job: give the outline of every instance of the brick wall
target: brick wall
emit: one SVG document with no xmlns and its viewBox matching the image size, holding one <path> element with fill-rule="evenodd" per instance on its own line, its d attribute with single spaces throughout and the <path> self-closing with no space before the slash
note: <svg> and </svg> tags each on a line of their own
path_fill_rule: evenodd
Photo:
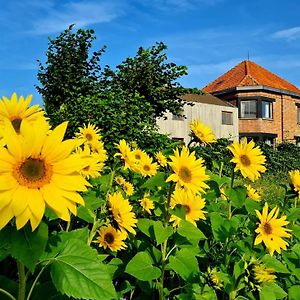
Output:
<svg viewBox="0 0 300 300">
<path fill-rule="evenodd" d="M 219 95 L 218 97 L 231 103 L 236 106 L 238 97 L 262 96 L 274 99 L 273 106 L 273 120 L 259 118 L 257 119 L 239 119 L 239 132 L 244 133 L 249 133 L 253 132 L 258 133 L 264 133 L 277 134 L 276 142 L 279 143 L 285 141 L 294 142 L 294 136 L 300 136 L 300 126 L 297 122 L 297 108 L 296 103 L 300 103 L 300 99 L 287 95 L 264 91 L 256 91 L 246 92 L 242 91 L 224 95 Z"/>
</svg>

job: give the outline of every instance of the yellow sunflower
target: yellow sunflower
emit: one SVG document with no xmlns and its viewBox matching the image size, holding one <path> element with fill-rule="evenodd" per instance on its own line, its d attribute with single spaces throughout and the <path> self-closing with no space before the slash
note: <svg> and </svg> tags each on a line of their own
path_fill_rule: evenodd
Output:
<svg viewBox="0 0 300 300">
<path fill-rule="evenodd" d="M 261 196 L 256 189 L 255 189 L 250 185 L 246 185 L 247 191 L 247 196 L 251 199 L 255 201 L 259 201 L 261 200 Z"/>
<path fill-rule="evenodd" d="M 118 176 L 116 177 L 115 178 L 115 182 L 119 185 L 123 185 L 126 181 L 122 176 Z"/>
<path fill-rule="evenodd" d="M 276 278 L 276 275 L 272 274 L 276 271 L 275 270 L 271 268 L 267 268 L 265 265 L 261 264 L 257 264 L 253 267 L 254 277 L 255 279 L 259 284 L 268 283 L 274 282 Z"/>
<path fill-rule="evenodd" d="M 148 198 L 146 194 L 143 199 L 139 200 L 139 202 L 141 206 L 147 213 L 151 214 L 151 210 L 154 209 L 154 205 L 153 201 Z"/>
<path fill-rule="evenodd" d="M 132 155 L 133 153 L 134 158 L 138 164 L 143 158 L 144 158 L 148 155 L 145 153 L 146 152 L 138 148 L 134 148 L 136 149 L 132 150 Z"/>
<path fill-rule="evenodd" d="M 125 164 L 124 169 L 130 168 L 129 169 L 135 168 L 134 167 L 135 163 L 135 158 L 132 152 L 130 146 L 126 143 L 127 142 L 123 139 L 119 141 L 119 144 L 117 144 L 118 150 L 119 148 L 120 153 L 116 153 L 115 156 L 120 156 L 122 160 L 123 159 Z"/>
<path fill-rule="evenodd" d="M 205 201 L 198 195 L 189 190 L 179 189 L 175 189 L 175 190 L 171 198 L 170 205 L 171 208 L 174 208 L 177 204 L 181 205 L 184 209 L 185 213 L 185 219 L 189 222 L 196 226 L 196 222 L 194 222 L 200 219 L 206 219 L 204 215 L 205 212 L 201 209 L 203 209 L 205 205 Z M 173 225 L 176 226 L 180 224 L 181 219 L 175 215 L 171 215 L 170 222 L 174 222 Z"/>
<path fill-rule="evenodd" d="M 157 152 L 155 156 L 157 161 L 158 161 L 159 165 L 161 165 L 163 167 L 167 165 L 167 160 L 165 156 L 163 155 L 161 151 L 160 151 L 158 152 Z"/>
<path fill-rule="evenodd" d="M 268 215 L 268 205 L 266 201 L 263 209 L 262 214 L 257 210 L 256 211 L 257 216 L 260 221 L 258 228 L 254 231 L 258 234 L 254 241 L 254 245 L 258 245 L 263 241 L 269 252 L 272 257 L 275 250 L 276 251 L 281 254 L 281 248 L 285 250 L 288 243 L 281 238 L 285 237 L 287 238 L 291 237 L 290 230 L 283 227 L 289 223 L 286 219 L 286 217 L 284 214 L 281 218 L 277 218 L 279 212 L 278 208 L 274 207 Z"/>
<path fill-rule="evenodd" d="M 221 289 L 223 286 L 223 280 L 219 277 L 218 272 L 215 266 L 212 270 L 209 266 L 208 269 L 209 279 L 216 289 Z"/>
<path fill-rule="evenodd" d="M 98 154 L 98 157 L 100 161 L 104 163 L 107 159 L 108 158 L 106 150 L 104 149 L 104 145 L 102 141 L 95 141 L 97 142 L 93 142 L 90 146 L 92 154 L 93 153 Z"/>
<path fill-rule="evenodd" d="M 96 127 L 96 126 L 89 123 L 88 123 L 87 127 L 85 124 L 84 126 L 79 128 L 79 132 L 76 133 L 76 137 L 84 143 L 88 145 L 92 145 L 97 143 L 97 142 L 101 140 L 100 129 Z"/>
<path fill-rule="evenodd" d="M 76 155 L 71 153 L 74 147 L 74 140 L 68 140 L 62 141 L 67 127 L 67 122 L 60 125 L 50 132 L 36 122 L 35 126 L 30 126 L 27 122 L 21 123 L 20 132 L 22 139 L 20 139 L 10 122 L 6 121 L 4 135 L 8 146 L 0 148 L 0 229 L 4 227 L 13 217 L 16 217 L 16 223 L 17 229 L 22 228 L 29 220 L 33 231 L 39 224 L 43 216 L 46 205 L 56 213 L 59 218 L 68 221 L 70 220 L 70 212 L 76 215 L 77 209 L 77 203 L 84 205 L 84 201 L 78 192 L 86 191 L 89 184 L 79 173 L 83 165 L 83 161 Z"/>
<path fill-rule="evenodd" d="M 80 171 L 81 175 L 88 179 L 91 178 L 95 178 L 100 176 L 100 172 L 101 172 L 104 166 L 104 164 L 100 159 L 99 155 L 96 153 L 91 153 L 90 147 L 88 145 L 84 145 L 83 149 L 80 147 L 76 149 L 76 153 L 79 157 L 84 163 L 84 165 Z"/>
<path fill-rule="evenodd" d="M 204 160 L 201 158 L 197 159 L 193 151 L 190 155 L 188 147 L 184 146 L 180 154 L 178 148 L 174 152 L 174 156 L 170 156 L 171 161 L 173 161 L 169 163 L 174 172 L 174 173 L 167 178 L 166 182 L 173 181 L 177 183 L 177 187 L 184 187 L 185 189 L 189 189 L 195 192 L 199 191 L 203 192 L 205 188 L 208 188 L 208 185 L 203 181 L 209 180 L 209 176 L 205 174 L 205 166 L 203 166 Z"/>
<path fill-rule="evenodd" d="M 135 215 L 132 211 L 132 206 L 130 205 L 128 200 L 125 200 L 120 192 L 115 192 L 114 194 L 110 195 L 109 196 L 109 200 L 108 200 L 110 208 L 111 211 L 114 219 L 117 223 L 120 228 L 120 229 L 124 229 L 135 235 L 136 233 L 134 228 L 132 227 L 136 227 L 137 220 Z"/>
<path fill-rule="evenodd" d="M 153 162 L 152 158 L 147 155 L 146 156 L 142 158 L 137 166 L 137 171 L 142 174 L 141 175 L 145 177 L 149 176 L 149 177 L 153 176 L 157 173 L 157 169 L 158 167 L 157 163 L 153 163 Z"/>
<path fill-rule="evenodd" d="M 228 148 L 232 153 L 235 157 L 230 161 L 236 164 L 235 171 L 240 170 L 244 178 L 248 178 L 253 182 L 259 178 L 261 173 L 265 172 L 267 168 L 263 165 L 266 163 L 266 159 L 258 145 L 256 148 L 255 143 L 251 140 L 248 144 L 246 137 L 239 142 L 235 142 L 231 145 L 228 146 Z"/>
<path fill-rule="evenodd" d="M 32 99 L 32 95 L 30 95 L 25 98 L 22 95 L 18 100 L 17 94 L 13 93 L 10 100 L 5 95 L 1 101 L 0 99 L 0 124 L 2 128 L 4 125 L 4 120 L 6 119 L 10 121 L 17 134 L 20 134 L 20 129 L 22 122 L 27 122 L 33 125 L 37 121 L 39 122 L 39 126 L 43 126 L 50 130 L 50 127 L 44 115 L 43 109 L 38 106 L 40 105 L 34 105 L 30 107 L 29 106 Z"/>
<path fill-rule="evenodd" d="M 216 142 L 216 139 L 214 134 L 209 127 L 205 125 L 201 122 L 199 120 L 195 119 L 190 125 L 190 127 L 195 136 L 199 139 L 202 143 L 207 144 Z"/>
<path fill-rule="evenodd" d="M 109 226 L 105 226 L 101 227 L 99 231 L 98 230 L 99 236 L 95 242 L 97 243 L 105 249 L 108 248 L 113 251 L 117 251 L 128 248 L 124 241 L 127 237 L 127 235 L 125 231 L 117 230 L 110 225 Z"/>
<path fill-rule="evenodd" d="M 131 182 L 126 182 L 126 180 L 123 184 L 123 189 L 126 194 L 126 195 L 130 196 L 134 194 L 134 188 L 133 184 L 129 183 Z"/>
<path fill-rule="evenodd" d="M 289 174 L 292 185 L 293 183 L 294 189 L 297 193 L 298 192 L 300 198 L 300 171 L 298 170 L 292 170 L 294 171 L 290 171 Z"/>
</svg>

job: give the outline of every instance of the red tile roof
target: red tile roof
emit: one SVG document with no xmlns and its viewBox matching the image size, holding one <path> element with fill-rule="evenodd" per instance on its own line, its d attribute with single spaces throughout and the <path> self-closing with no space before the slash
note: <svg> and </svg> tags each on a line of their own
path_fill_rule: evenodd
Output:
<svg viewBox="0 0 300 300">
<path fill-rule="evenodd" d="M 249 60 L 245 60 L 240 63 L 224 74 L 212 82 L 205 86 L 202 90 L 209 93 L 213 93 L 224 90 L 240 86 L 266 86 L 278 89 L 281 89 L 297 93 L 300 93 L 300 89 L 283 79 L 255 63 Z"/>
</svg>

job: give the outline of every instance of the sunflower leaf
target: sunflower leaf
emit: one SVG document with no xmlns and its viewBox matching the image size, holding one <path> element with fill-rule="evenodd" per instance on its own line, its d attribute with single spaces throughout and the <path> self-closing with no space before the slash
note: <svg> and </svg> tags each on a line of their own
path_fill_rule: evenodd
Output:
<svg viewBox="0 0 300 300">
<path fill-rule="evenodd" d="M 141 187 L 144 188 L 151 189 L 149 190 L 157 189 L 157 187 L 162 187 L 166 186 L 165 178 L 165 174 L 163 172 L 159 172 L 154 176 L 149 178 Z"/>
<path fill-rule="evenodd" d="M 142 281 L 147 281 L 152 280 L 158 278 L 161 274 L 161 270 L 153 265 L 153 261 L 149 254 L 146 252 L 139 252 L 130 260 L 126 267 L 125 272 L 129 274 Z"/>
<path fill-rule="evenodd" d="M 162 243 L 173 234 L 173 230 L 171 226 L 163 226 L 162 222 L 160 221 L 155 221 L 154 226 L 154 231 L 155 237 L 157 244 L 158 245 Z"/>
<path fill-rule="evenodd" d="M 11 245 L 10 252 L 11 256 L 25 265 L 30 271 L 34 270 L 36 264 L 42 255 L 45 249 L 47 243 L 48 237 L 48 226 L 42 222 L 35 231 L 32 231 L 29 225 L 27 225 L 20 230 L 14 229 L 11 234 Z"/>
<path fill-rule="evenodd" d="M 78 239 L 71 239 L 63 242 L 63 250 L 51 260 L 51 271 L 50 271 L 53 282 L 57 290 L 70 297 L 85 299 L 116 299 L 116 294 L 109 271 L 106 265 L 102 263 L 98 260 L 97 251 L 93 250 L 85 243 Z"/>
<path fill-rule="evenodd" d="M 282 299 L 287 296 L 287 293 L 280 287 L 275 283 L 266 283 L 262 288 L 260 292 L 260 299 L 263 300 L 271 300 Z"/>
</svg>

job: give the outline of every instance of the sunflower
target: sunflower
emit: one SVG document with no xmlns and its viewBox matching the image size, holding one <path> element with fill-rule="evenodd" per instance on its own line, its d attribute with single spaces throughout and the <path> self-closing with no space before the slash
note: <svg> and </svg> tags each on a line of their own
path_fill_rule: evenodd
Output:
<svg viewBox="0 0 300 300">
<path fill-rule="evenodd" d="M 167 160 L 165 156 L 163 155 L 161 151 L 160 151 L 158 152 L 157 152 L 155 156 L 157 161 L 158 161 L 159 165 L 161 165 L 163 167 L 167 165 Z"/>
<path fill-rule="evenodd" d="M 96 153 L 91 153 L 90 147 L 88 145 L 84 145 L 83 149 L 80 147 L 76 149 L 76 153 L 80 160 L 81 158 L 84 163 L 84 165 L 80 171 L 80 174 L 84 177 L 88 179 L 91 178 L 95 178 L 100 176 L 100 172 L 101 172 L 104 166 L 104 164 L 100 159 L 99 155 Z"/>
<path fill-rule="evenodd" d="M 115 182 L 119 185 L 123 185 L 126 181 L 122 176 L 118 176 L 116 177 L 115 178 Z"/>
<path fill-rule="evenodd" d="M 246 137 L 239 142 L 235 142 L 227 147 L 232 153 L 235 157 L 230 161 L 236 164 L 235 171 L 240 170 L 244 178 L 248 178 L 253 182 L 259 178 L 261 173 L 266 172 L 266 167 L 264 166 L 266 159 L 258 145 L 256 148 L 255 143 L 251 140 L 248 144 Z"/>
<path fill-rule="evenodd" d="M 31 126 L 26 122 L 22 122 L 20 129 L 20 135 L 23 137 L 20 139 L 10 122 L 6 121 L 4 135 L 8 146 L 0 148 L 0 229 L 4 227 L 13 217 L 16 217 L 16 223 L 17 229 L 22 228 L 29 220 L 33 231 L 39 224 L 43 216 L 46 205 L 56 213 L 59 218 L 68 221 L 70 220 L 70 212 L 76 215 L 77 209 L 77 203 L 84 205 L 84 201 L 78 192 L 86 191 L 89 184 L 79 173 L 84 163 L 77 155 L 71 153 L 74 147 L 74 140 L 68 140 L 62 141 L 67 127 L 67 122 L 63 123 L 50 132 L 36 122 L 35 126 Z"/>
<path fill-rule="evenodd" d="M 136 227 L 137 220 L 135 215 L 132 211 L 132 206 L 130 205 L 128 200 L 125 200 L 120 192 L 115 192 L 114 194 L 110 195 L 109 196 L 109 200 L 108 200 L 110 208 L 111 211 L 114 219 L 117 223 L 120 228 L 120 229 L 124 229 L 130 232 L 135 235 L 136 233 L 134 228 L 132 227 Z"/>
<path fill-rule="evenodd" d="M 139 169 L 137 170 L 142 176 L 146 177 L 149 176 L 149 177 L 153 176 L 157 173 L 157 169 L 158 167 L 157 163 L 153 163 L 153 162 L 152 158 L 147 155 L 146 156 L 142 158 L 137 167 Z"/>
<path fill-rule="evenodd" d="M 100 129 L 96 127 L 96 126 L 89 123 L 88 123 L 87 127 L 85 124 L 84 126 L 79 128 L 79 132 L 76 133 L 76 137 L 84 143 L 88 145 L 92 145 L 97 143 L 97 142 L 101 140 Z"/>
<path fill-rule="evenodd" d="M 95 242 L 97 243 L 105 249 L 108 248 L 113 251 L 120 251 L 118 250 L 126 249 L 127 247 L 124 241 L 127 237 L 127 235 L 125 231 L 117 230 L 110 225 L 109 226 L 105 226 L 101 227 L 99 231 L 98 230 L 99 236 Z"/>
<path fill-rule="evenodd" d="M 104 149 L 104 145 L 102 141 L 96 141 L 91 144 L 90 147 L 92 153 L 98 154 L 98 157 L 100 161 L 104 163 L 107 159 L 108 158 L 106 150 Z"/>
<path fill-rule="evenodd" d="M 139 200 L 139 202 L 141 206 L 147 213 L 151 214 L 151 210 L 154 209 L 154 205 L 153 201 L 148 198 L 146 194 L 143 199 Z"/>
<path fill-rule="evenodd" d="M 214 134 L 209 127 L 205 125 L 201 122 L 199 120 L 195 119 L 190 125 L 190 127 L 195 136 L 199 139 L 202 143 L 207 144 L 216 142 L 216 139 Z"/>
<path fill-rule="evenodd" d="M 170 205 L 171 208 L 174 208 L 177 204 L 181 205 L 184 209 L 185 215 L 185 219 L 189 222 L 196 226 L 196 221 L 200 219 L 206 219 L 204 215 L 205 212 L 201 209 L 203 209 L 205 205 L 205 201 L 198 195 L 189 190 L 179 189 L 175 189 L 175 190 L 171 198 Z M 175 226 L 179 225 L 181 219 L 175 215 L 171 215 L 170 222 L 174 222 L 173 225 Z"/>
<path fill-rule="evenodd" d="M 298 192 L 300 198 L 300 171 L 298 170 L 292 170 L 294 171 L 290 171 L 289 174 L 292 185 L 293 183 L 294 189 L 297 193 Z"/>
<path fill-rule="evenodd" d="M 255 201 L 259 201 L 261 200 L 261 196 L 256 189 L 255 189 L 250 185 L 246 185 L 247 191 L 247 196 L 251 199 Z"/>
<path fill-rule="evenodd" d="M 184 187 L 185 189 L 189 189 L 195 192 L 199 191 L 203 192 L 205 188 L 208 188 L 208 185 L 204 181 L 209 179 L 209 176 L 205 174 L 205 166 L 203 166 L 204 161 L 202 158 L 196 159 L 195 152 L 189 153 L 189 150 L 185 145 L 182 150 L 180 154 L 178 148 L 174 151 L 174 156 L 170 156 L 171 161 L 169 163 L 174 172 L 174 173 L 167 178 L 166 182 L 173 181 L 177 183 L 177 187 Z"/>
<path fill-rule="evenodd" d="M 259 284 L 268 283 L 274 282 L 276 278 L 276 275 L 272 274 L 276 271 L 272 268 L 267 268 L 265 265 L 261 264 L 257 264 L 253 267 L 254 277 L 255 279 Z"/>
<path fill-rule="evenodd" d="M 124 169 L 130 168 L 129 169 L 135 168 L 135 158 L 129 146 L 124 139 L 123 139 L 119 141 L 119 144 L 117 144 L 118 150 L 119 148 L 120 153 L 116 153 L 115 156 L 120 156 L 122 160 L 123 159 L 125 164 Z"/>
<path fill-rule="evenodd" d="M 138 148 L 134 148 L 136 149 L 132 150 L 132 155 L 133 153 L 134 158 L 138 164 L 143 158 L 144 158 L 148 155 L 145 153 L 146 152 Z"/>
<path fill-rule="evenodd" d="M 134 194 L 134 188 L 133 184 L 129 183 L 131 182 L 126 182 L 126 180 L 123 184 L 123 188 L 126 194 L 126 195 L 130 196 Z"/>
<path fill-rule="evenodd" d="M 217 289 L 221 289 L 223 286 L 223 280 L 219 277 L 218 272 L 216 267 L 215 266 L 212 270 L 209 266 L 208 269 L 209 279 L 213 286 Z"/>
<path fill-rule="evenodd" d="M 10 100 L 5 95 L 1 101 L 0 99 L 0 124 L 2 128 L 4 125 L 4 120 L 6 119 L 10 121 L 16 133 L 19 134 L 21 125 L 23 122 L 27 122 L 33 125 L 37 121 L 39 122 L 39 126 L 43 126 L 50 130 L 50 127 L 45 117 L 42 109 L 38 105 L 34 105 L 30 107 L 29 106 L 32 99 L 32 95 L 30 95 L 25 98 L 22 95 L 18 100 L 17 94 L 13 93 Z"/>
<path fill-rule="evenodd" d="M 277 218 L 279 212 L 278 208 L 274 207 L 268 215 L 268 205 L 266 201 L 263 209 L 262 214 L 257 210 L 256 211 L 257 216 L 260 221 L 259 227 L 254 231 L 259 235 L 255 238 L 254 245 L 258 245 L 263 241 L 269 252 L 272 257 L 275 250 L 276 251 L 281 254 L 281 248 L 285 250 L 288 243 L 281 238 L 285 237 L 287 238 L 291 237 L 290 230 L 283 227 L 289 223 L 286 219 L 286 217 L 284 214 L 281 218 Z"/>
<path fill-rule="evenodd" d="M 220 190 L 220 198 L 225 201 L 229 200 L 228 199 L 228 198 L 225 191 L 224 187 L 221 187 Z"/>
</svg>

